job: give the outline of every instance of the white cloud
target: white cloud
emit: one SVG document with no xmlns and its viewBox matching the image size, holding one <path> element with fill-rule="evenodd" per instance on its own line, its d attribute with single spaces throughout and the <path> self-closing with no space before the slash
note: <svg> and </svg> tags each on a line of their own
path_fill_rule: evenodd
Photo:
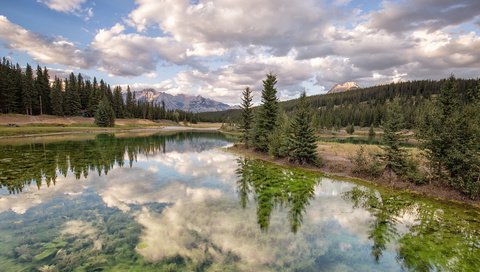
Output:
<svg viewBox="0 0 480 272">
<path fill-rule="evenodd" d="M 4 16 L 0 16 L 0 39 L 6 41 L 6 46 L 13 49 L 26 52 L 32 56 L 36 60 L 45 64 L 61 64 L 72 67 L 79 68 L 90 68 L 94 62 L 94 58 L 89 49 L 81 49 L 71 42 L 62 37 L 57 37 L 53 38 L 40 35 L 27 30 L 11 22 Z"/>
<path fill-rule="evenodd" d="M 44 4 L 51 9 L 57 11 L 67 13 L 76 11 L 80 10 L 82 4 L 86 2 L 86 0 L 38 0 L 37 2 L 43 3 Z"/>
</svg>

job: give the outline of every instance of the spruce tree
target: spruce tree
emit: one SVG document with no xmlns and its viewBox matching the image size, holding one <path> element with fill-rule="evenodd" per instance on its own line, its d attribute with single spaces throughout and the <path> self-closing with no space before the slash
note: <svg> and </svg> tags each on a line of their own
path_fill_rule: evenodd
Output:
<svg viewBox="0 0 480 272">
<path fill-rule="evenodd" d="M 125 107 L 122 95 L 122 91 L 120 86 L 116 86 L 114 89 L 113 100 L 113 110 L 114 108 L 116 118 L 124 118 L 125 116 Z"/>
<path fill-rule="evenodd" d="M 289 160 L 299 164 L 310 164 L 319 165 L 320 161 L 316 149 L 317 148 L 316 141 L 315 131 L 311 123 L 312 114 L 306 99 L 306 93 L 303 91 L 297 103 L 295 115 L 291 125 L 291 133 L 289 139 Z"/>
<path fill-rule="evenodd" d="M 106 97 L 103 97 L 98 106 L 97 110 L 95 114 L 95 124 L 100 127 L 114 127 L 115 121 L 115 115 L 114 111 Z"/>
<path fill-rule="evenodd" d="M 33 115 L 33 112 L 34 102 L 36 98 L 36 93 L 34 83 L 33 72 L 31 67 L 28 63 L 25 71 L 25 75 L 23 76 L 22 87 L 22 97 L 23 107 L 25 114 L 29 115 Z"/>
<path fill-rule="evenodd" d="M 49 114 L 53 113 L 52 112 L 52 104 L 50 98 L 51 87 L 50 86 L 50 77 L 48 71 L 46 67 L 44 67 L 43 72 L 43 79 L 42 77 L 43 83 L 43 87 L 41 97 L 42 95 L 43 103 L 44 113 Z"/>
<path fill-rule="evenodd" d="M 129 86 L 127 86 L 126 104 L 126 117 L 131 118 L 135 117 L 134 116 L 134 112 L 135 102 L 131 91 Z"/>
<path fill-rule="evenodd" d="M 407 174 L 407 159 L 405 150 L 401 146 L 401 140 L 399 132 L 403 127 L 404 123 L 400 105 L 398 100 L 394 100 L 391 104 L 387 112 L 387 118 L 383 125 L 384 132 L 383 137 L 384 146 L 382 146 L 384 153 L 383 157 L 385 164 L 385 169 L 398 175 L 403 176 Z"/>
<path fill-rule="evenodd" d="M 253 112 L 252 108 L 253 104 L 252 105 L 253 95 L 251 90 L 248 86 L 243 92 L 242 102 L 241 106 L 242 112 L 241 118 L 240 127 L 242 131 L 242 142 L 244 142 L 247 149 L 249 147 L 251 131 L 253 124 Z"/>
<path fill-rule="evenodd" d="M 64 108 L 64 112 L 66 115 L 73 116 L 78 115 L 81 107 L 80 96 L 78 92 L 78 87 L 77 80 L 73 72 L 70 75 L 68 80 L 65 80 L 65 97 L 64 101 L 65 103 Z"/>
<path fill-rule="evenodd" d="M 50 98 L 52 106 L 52 113 L 53 115 L 62 116 L 64 115 L 63 106 L 63 99 L 62 84 L 61 80 L 57 77 L 56 76 L 53 85 L 51 89 Z"/>
<path fill-rule="evenodd" d="M 271 73 L 266 76 L 267 77 L 263 82 L 262 99 L 261 97 L 262 105 L 258 112 L 255 129 L 254 130 L 254 145 L 257 150 L 264 151 L 268 150 L 269 135 L 271 134 L 275 127 L 277 122 L 278 108 L 278 100 L 276 95 L 277 93 L 275 86 L 277 82 L 276 76 Z"/>
</svg>

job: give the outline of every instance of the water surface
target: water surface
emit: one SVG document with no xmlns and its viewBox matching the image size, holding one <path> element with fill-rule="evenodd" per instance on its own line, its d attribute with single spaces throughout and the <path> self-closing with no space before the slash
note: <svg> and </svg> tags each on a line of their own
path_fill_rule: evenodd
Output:
<svg viewBox="0 0 480 272">
<path fill-rule="evenodd" d="M 223 134 L 184 132 L 166 135 L 102 135 L 51 141 L 46 138 L 26 143 L 0 145 L 0 271 L 477 271 L 480 266 L 480 218 L 477 210 L 422 198 L 408 194 L 378 190 L 347 181 L 330 179 L 310 172 L 276 166 L 260 161 L 243 158 L 219 149 L 232 144 Z"/>
</svg>

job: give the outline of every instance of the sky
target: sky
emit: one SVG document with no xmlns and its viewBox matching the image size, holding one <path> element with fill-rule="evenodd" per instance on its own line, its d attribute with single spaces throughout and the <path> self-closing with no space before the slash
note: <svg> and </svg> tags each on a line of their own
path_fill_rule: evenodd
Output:
<svg viewBox="0 0 480 272">
<path fill-rule="evenodd" d="M 281 100 L 296 98 L 304 89 L 308 95 L 325 93 L 335 84 L 353 80 L 363 87 L 407 80 L 444 78 L 453 73 L 456 77 L 479 78 L 480 71 L 480 0 L 409 0 L 389 1 L 345 0 L 322 1 L 316 0 L 106 0 L 0 0 L 0 54 L 23 66 L 27 64 L 46 66 L 53 76 L 73 72 L 103 79 L 112 85 L 129 85 L 135 90 L 151 88 L 173 94 L 200 95 L 233 105 L 240 103 L 241 91 L 247 87 L 254 88 L 254 99 L 258 104 L 263 79 L 267 73 L 275 73 L 278 79 L 277 89 Z"/>
</svg>

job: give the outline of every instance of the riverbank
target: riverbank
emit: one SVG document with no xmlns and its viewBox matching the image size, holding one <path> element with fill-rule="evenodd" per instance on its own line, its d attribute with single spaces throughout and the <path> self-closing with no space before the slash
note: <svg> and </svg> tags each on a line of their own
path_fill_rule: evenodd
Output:
<svg viewBox="0 0 480 272">
<path fill-rule="evenodd" d="M 279 165 L 304 169 L 317 172 L 324 174 L 355 180 L 361 183 L 397 190 L 402 190 L 439 200 L 456 202 L 462 204 L 467 204 L 475 207 L 480 208 L 480 200 L 473 200 L 463 195 L 457 191 L 440 184 L 433 183 L 424 185 L 418 185 L 408 182 L 396 179 L 390 179 L 386 177 L 373 178 L 353 173 L 353 164 L 350 160 L 350 156 L 354 156 L 356 150 L 360 148 L 360 145 L 325 142 L 319 142 L 317 148 L 318 154 L 322 157 L 324 164 L 321 168 L 309 165 L 298 165 L 290 163 L 287 159 L 279 158 L 274 158 L 265 153 L 257 152 L 238 144 L 226 149 L 231 152 L 249 157 L 264 160 Z M 375 145 L 364 146 L 367 152 L 375 152 L 380 150 L 380 146 Z M 414 153 L 421 152 L 414 149 L 409 151 Z"/>
<path fill-rule="evenodd" d="M 48 136 L 75 134 L 96 133 L 126 132 L 137 131 L 169 131 L 192 130 L 218 130 L 222 124 L 213 123 L 183 124 L 178 123 L 167 120 L 161 120 L 154 122 L 150 120 L 142 119 L 117 119 L 115 126 L 111 128 L 97 127 L 94 123 L 94 119 L 85 117 L 62 117 L 45 115 L 39 116 L 31 116 L 16 114 L 0 114 L 0 139 L 10 138 Z"/>
</svg>

